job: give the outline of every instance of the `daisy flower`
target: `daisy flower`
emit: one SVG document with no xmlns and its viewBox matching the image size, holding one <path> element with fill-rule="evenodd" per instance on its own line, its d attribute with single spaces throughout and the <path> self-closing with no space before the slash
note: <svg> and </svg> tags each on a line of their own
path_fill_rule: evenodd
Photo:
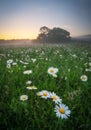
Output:
<svg viewBox="0 0 91 130">
<path fill-rule="evenodd" d="M 70 116 L 71 111 L 69 110 L 68 106 L 67 106 L 63 104 L 58 104 L 60 105 L 56 105 L 56 107 L 54 109 L 55 113 L 56 111 L 56 115 L 59 119 L 61 116 L 62 120 L 63 118 L 66 119 Z"/>
<path fill-rule="evenodd" d="M 9 59 L 8 61 L 7 59 L 7 64 L 9 64 L 13 63 L 13 59 Z"/>
<path fill-rule="evenodd" d="M 52 98 L 55 103 L 61 103 L 62 99 L 61 100 L 59 96 L 58 96 L 53 92 L 51 93 L 50 94 L 51 99 Z"/>
<path fill-rule="evenodd" d="M 53 74 L 53 77 L 57 78 L 57 75 L 55 74 Z"/>
<path fill-rule="evenodd" d="M 17 65 L 17 63 L 15 62 L 13 62 L 12 65 Z"/>
<path fill-rule="evenodd" d="M 43 90 L 39 92 L 38 91 L 37 95 L 42 97 L 43 98 L 48 99 L 46 98 L 50 98 L 50 92 L 46 91 L 47 90 Z"/>
<path fill-rule="evenodd" d="M 87 82 L 88 78 L 86 75 L 82 75 L 80 78 L 81 80 L 85 82 L 86 80 Z"/>
<path fill-rule="evenodd" d="M 55 75 L 58 71 L 58 68 L 51 67 L 48 69 L 48 73 L 51 75 Z"/>
<path fill-rule="evenodd" d="M 91 70 L 86 68 L 85 71 L 89 71 Z"/>
<path fill-rule="evenodd" d="M 33 63 L 37 60 L 33 58 L 32 58 L 30 59 L 34 62 Z"/>
<path fill-rule="evenodd" d="M 31 74 L 32 72 L 32 70 L 27 70 L 22 73 L 24 74 Z"/>
<path fill-rule="evenodd" d="M 32 81 L 30 80 L 25 83 L 28 84 L 28 85 L 32 83 Z"/>
<path fill-rule="evenodd" d="M 11 68 L 11 64 L 7 64 L 7 68 Z"/>
<path fill-rule="evenodd" d="M 41 92 L 42 91 L 38 92 L 37 91 L 37 96 L 41 96 L 42 95 Z"/>
<path fill-rule="evenodd" d="M 21 95 L 20 98 L 21 101 L 24 101 L 28 99 L 28 96 L 26 95 Z"/>
<path fill-rule="evenodd" d="M 91 66 L 91 62 L 89 62 L 89 66 Z"/>
<path fill-rule="evenodd" d="M 29 64 L 30 63 L 24 62 L 20 60 L 20 64 L 21 63 L 25 65 Z"/>
<path fill-rule="evenodd" d="M 33 86 L 28 86 L 27 89 L 30 90 L 37 89 L 37 87 Z"/>
<path fill-rule="evenodd" d="M 26 68 L 26 65 L 22 66 L 25 68 Z"/>
<path fill-rule="evenodd" d="M 73 58 L 77 58 L 77 55 L 75 54 L 72 55 Z"/>
</svg>

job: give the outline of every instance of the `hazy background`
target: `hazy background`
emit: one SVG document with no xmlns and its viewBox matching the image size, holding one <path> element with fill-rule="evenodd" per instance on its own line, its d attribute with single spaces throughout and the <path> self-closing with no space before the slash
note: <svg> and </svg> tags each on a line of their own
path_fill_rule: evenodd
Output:
<svg viewBox="0 0 91 130">
<path fill-rule="evenodd" d="M 63 28 L 69 31 L 70 32 L 72 37 L 75 36 L 83 35 L 87 34 L 91 34 L 91 0 L 0 0 L 0 39 L 32 39 L 36 38 L 39 32 L 39 28 L 44 25 L 50 28 L 57 27 Z"/>
</svg>

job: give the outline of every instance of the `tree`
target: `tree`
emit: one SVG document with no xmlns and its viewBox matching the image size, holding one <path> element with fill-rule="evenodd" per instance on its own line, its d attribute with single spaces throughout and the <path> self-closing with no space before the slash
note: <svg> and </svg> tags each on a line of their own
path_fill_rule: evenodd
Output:
<svg viewBox="0 0 91 130">
<path fill-rule="evenodd" d="M 44 26 L 40 28 L 40 33 L 43 34 L 47 35 L 49 33 L 50 29 L 48 27 Z"/>
<path fill-rule="evenodd" d="M 48 27 L 44 26 L 40 28 L 40 33 L 37 38 L 37 41 L 42 42 L 47 42 L 48 32 L 49 34 L 50 29 Z"/>
<path fill-rule="evenodd" d="M 40 33 L 37 38 L 38 41 L 43 42 L 48 42 L 55 43 L 66 42 L 70 40 L 71 39 L 70 34 L 69 32 L 63 29 L 54 27 L 53 29 L 49 29 L 48 27 L 44 26 L 40 28 Z"/>
<path fill-rule="evenodd" d="M 63 42 L 71 40 L 70 39 L 70 33 L 67 31 L 63 29 L 59 28 L 53 28 L 49 33 L 48 37 L 49 41 L 54 42 Z"/>
</svg>

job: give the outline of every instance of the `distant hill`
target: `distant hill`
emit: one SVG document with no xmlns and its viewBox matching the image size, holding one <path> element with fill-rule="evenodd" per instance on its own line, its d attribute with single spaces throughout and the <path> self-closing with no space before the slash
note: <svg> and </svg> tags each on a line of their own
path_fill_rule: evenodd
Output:
<svg viewBox="0 0 91 130">
<path fill-rule="evenodd" d="M 91 34 L 87 34 L 89 35 L 83 35 L 71 38 L 74 40 L 80 41 L 84 41 L 91 42 Z"/>
</svg>

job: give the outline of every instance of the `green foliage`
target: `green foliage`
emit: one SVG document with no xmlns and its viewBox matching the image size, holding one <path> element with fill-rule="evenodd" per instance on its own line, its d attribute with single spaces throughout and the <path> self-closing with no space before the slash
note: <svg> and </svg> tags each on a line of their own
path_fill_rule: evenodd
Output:
<svg viewBox="0 0 91 130">
<path fill-rule="evenodd" d="M 91 117 L 91 80 L 91 50 L 89 46 L 76 46 L 71 45 L 63 46 L 56 45 L 54 46 L 44 46 L 25 48 L 1 48 L 0 53 L 5 55 L 5 57 L 0 56 L 0 130 L 5 130 L 3 129 L 12 130 L 42 130 L 40 129 L 47 130 L 90 130 L 91 126 L 91 121 L 90 123 Z M 37 96 L 36 93 L 42 90 L 47 90 L 55 93 L 62 98 L 63 103 L 67 105 L 71 111 L 71 116 L 67 119 L 58 119 L 54 111 L 55 104 L 52 100 L 48 99 L 43 99 Z M 58 68 L 59 70 L 56 78 L 48 74 L 48 68 L 52 66 Z M 28 86 L 25 81 L 32 80 L 32 85 L 34 85 L 38 88 L 35 90 L 27 90 L 26 87 Z M 7 69 L 7 62 L 9 59 L 13 59 L 13 62 L 17 63 L 17 65 L 13 65 L 11 62 L 11 67 Z M 28 100 L 24 101 L 20 101 L 20 96 L 24 94 L 28 95 Z M 84 82 L 79 78 L 85 74 L 88 78 L 88 80 Z M 32 74 L 26 75 L 22 74 L 26 70 L 33 70 Z M 85 70 L 88 69 L 88 71 Z"/>
</svg>

